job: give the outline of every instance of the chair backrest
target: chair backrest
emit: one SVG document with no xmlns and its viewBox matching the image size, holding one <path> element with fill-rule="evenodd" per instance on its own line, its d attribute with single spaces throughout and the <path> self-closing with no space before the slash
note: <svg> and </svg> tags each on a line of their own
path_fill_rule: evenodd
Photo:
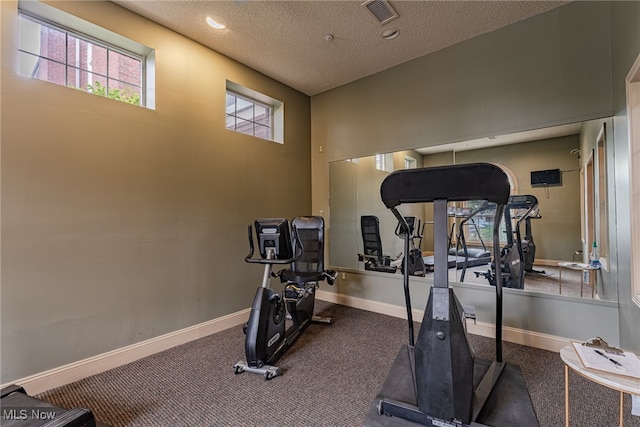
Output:
<svg viewBox="0 0 640 427">
<path fill-rule="evenodd" d="M 364 254 L 366 255 L 382 257 L 383 253 L 379 229 L 379 220 L 377 216 L 369 215 L 361 216 L 361 230 L 364 248 Z"/>
<path fill-rule="evenodd" d="M 292 264 L 291 269 L 294 273 L 320 273 L 324 271 L 324 221 L 322 217 L 316 216 L 300 216 L 293 219 L 291 224 L 295 229 L 302 245 L 303 251 L 302 257 L 297 261 Z"/>
</svg>

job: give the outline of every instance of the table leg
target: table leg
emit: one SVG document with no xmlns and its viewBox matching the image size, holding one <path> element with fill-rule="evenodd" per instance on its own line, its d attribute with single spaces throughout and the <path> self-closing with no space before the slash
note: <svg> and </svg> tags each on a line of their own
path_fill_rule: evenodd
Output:
<svg viewBox="0 0 640 427">
<path fill-rule="evenodd" d="M 593 270 L 592 272 L 593 276 L 592 289 L 592 299 L 594 299 L 595 290 L 597 286 L 597 274 L 598 270 Z M 591 275 L 590 278 L 591 280 Z"/>
<path fill-rule="evenodd" d="M 624 416 L 623 407 L 624 398 L 624 394 L 621 390 L 620 395 L 620 399 L 619 418 L 619 426 L 622 427 L 623 427 Z"/>
<path fill-rule="evenodd" d="M 568 365 L 565 364 L 564 371 L 565 369 L 565 427 L 569 427 L 569 370 Z"/>
<path fill-rule="evenodd" d="M 584 272 L 587 271 L 588 273 L 588 270 L 582 270 L 582 275 L 583 277 L 580 277 L 580 295 L 581 299 L 583 295 L 583 285 Z M 591 275 L 589 275 L 589 278 L 591 284 Z"/>
<path fill-rule="evenodd" d="M 562 279 L 562 268 L 563 267 L 559 266 L 559 293 L 561 296 Z"/>
</svg>

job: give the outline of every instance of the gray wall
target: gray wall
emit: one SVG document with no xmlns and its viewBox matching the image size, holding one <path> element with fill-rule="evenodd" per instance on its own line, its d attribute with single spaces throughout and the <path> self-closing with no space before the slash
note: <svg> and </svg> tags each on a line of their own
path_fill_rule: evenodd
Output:
<svg viewBox="0 0 640 427">
<path fill-rule="evenodd" d="M 504 288 L 503 293 L 504 300 L 503 321 L 505 326 L 554 336 L 584 340 L 596 336 L 607 337 L 608 342 L 618 342 L 618 330 L 617 302 L 597 301 L 585 305 L 582 299 Z M 377 301 L 404 307 L 404 297 L 402 280 L 398 280 L 397 275 L 346 270 L 346 279 L 341 279 L 331 291 L 366 300 Z M 495 292 L 490 287 L 463 283 L 451 283 L 461 303 L 475 306 L 478 321 L 495 323 Z M 411 277 L 411 297 L 414 308 L 424 310 L 428 294 L 428 290 L 432 284 L 430 279 Z M 596 318 L 597 322 L 584 321 L 590 318 Z"/>
<path fill-rule="evenodd" d="M 602 58 L 610 58 L 609 3 L 591 2 L 576 2 L 395 67 L 312 98 L 312 138 L 314 146 L 326 142 L 324 157 L 329 161 L 472 139 L 592 119 L 611 115 L 611 64 Z M 380 108 L 386 104 L 393 108 Z"/>
<path fill-rule="evenodd" d="M 179 35 L 108 2 L 66 2 L 53 4 L 75 15 L 156 49 L 156 110 L 148 110 L 17 75 L 17 3 L 2 0 L 1 136 L 2 140 L 2 307 L 2 382 L 10 381 L 248 308 L 263 271 L 246 265 L 243 260 L 248 250 L 246 226 L 257 217 L 306 215 L 310 213 L 310 98 Z M 225 83 L 226 78 L 285 102 L 285 144 L 281 145 L 225 130 Z"/>
<path fill-rule="evenodd" d="M 616 265 L 618 278 L 618 287 L 620 306 L 620 341 L 628 348 L 640 353 L 640 334 L 638 330 L 640 323 L 640 310 L 630 297 L 632 293 L 631 281 L 632 279 L 630 267 L 632 261 L 630 256 L 631 239 L 639 237 L 630 235 L 630 218 L 631 212 L 628 195 L 630 194 L 629 179 L 629 141 L 626 105 L 626 93 L 625 78 L 640 52 L 640 2 L 611 2 L 612 61 L 613 79 L 614 142 L 615 152 L 614 158 L 615 170 L 615 190 L 617 197 L 617 203 L 615 215 L 615 223 L 609 235 L 615 235 L 618 252 L 618 261 Z M 637 219 L 638 212 L 633 212 Z"/>
<path fill-rule="evenodd" d="M 624 78 L 638 53 L 638 4 L 631 2 L 574 2 L 549 12 L 371 76 L 312 98 L 312 152 L 317 153 L 322 145 L 325 154 L 313 157 L 313 210 L 327 210 L 328 161 L 476 138 L 610 116 L 615 112 L 624 121 Z M 640 312 L 629 300 L 630 260 L 619 259 L 616 268 L 620 292 L 628 293 L 620 309 L 621 322 L 618 330 L 618 307 L 614 304 L 608 305 L 595 316 L 596 307 L 586 304 L 578 311 L 574 303 L 558 301 L 550 315 L 560 322 L 565 313 L 574 313 L 573 324 L 587 325 L 564 330 L 564 337 L 580 339 L 588 338 L 586 330 L 598 330 L 604 316 L 611 329 L 603 332 L 614 341 L 620 336 L 622 345 L 633 350 L 640 350 L 640 337 L 631 329 Z M 619 221 L 611 223 L 610 235 L 616 235 L 623 247 L 629 243 L 629 206 L 617 197 Z M 624 190 L 625 161 L 620 160 L 629 141 L 614 121 L 616 155 L 616 188 Z M 526 312 L 531 298 L 520 298 L 511 302 L 518 311 Z M 395 298 L 390 288 L 372 298 L 385 302 Z M 553 334 L 561 332 L 548 324 L 540 326 L 539 332 Z M 394 108 L 378 108 L 389 104 Z"/>
</svg>

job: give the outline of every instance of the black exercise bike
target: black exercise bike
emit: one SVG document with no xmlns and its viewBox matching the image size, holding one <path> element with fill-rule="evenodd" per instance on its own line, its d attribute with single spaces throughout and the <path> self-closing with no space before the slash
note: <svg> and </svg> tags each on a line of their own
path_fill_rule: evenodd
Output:
<svg viewBox="0 0 640 427">
<path fill-rule="evenodd" d="M 281 368 L 272 365 L 295 341 L 311 322 L 331 323 L 332 319 L 314 316 L 315 292 L 320 282 L 325 280 L 332 286 L 337 278 L 337 271 L 324 269 L 324 221 L 321 216 L 295 217 L 292 222 L 290 231 L 288 220 L 281 218 L 259 219 L 254 222 L 261 258 L 253 258 L 254 248 L 252 229 L 249 225 L 249 236 L 250 252 L 244 261 L 264 265 L 264 272 L 262 284 L 256 291 L 249 319 L 244 328 L 246 361 L 240 361 L 233 366 L 236 374 L 246 371 L 261 374 L 267 381 L 282 374 Z M 281 283 L 285 283 L 284 289 L 279 293 L 270 288 L 271 277 L 279 278 Z M 273 265 L 291 264 L 289 268 L 273 273 Z M 291 325 L 286 327 L 290 319 Z"/>
</svg>

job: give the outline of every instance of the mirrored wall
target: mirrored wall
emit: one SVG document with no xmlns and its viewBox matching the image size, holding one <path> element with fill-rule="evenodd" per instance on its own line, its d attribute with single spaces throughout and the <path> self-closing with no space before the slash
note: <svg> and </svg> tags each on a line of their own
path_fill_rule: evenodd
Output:
<svg viewBox="0 0 640 427">
<path fill-rule="evenodd" d="M 361 256 L 364 252 L 361 218 L 366 215 L 378 218 L 380 240 L 384 254 L 392 265 L 400 263 L 403 255 L 403 240 L 396 235 L 397 221 L 380 200 L 380 184 L 390 172 L 401 169 L 481 162 L 489 162 L 499 166 L 508 174 L 512 187 L 512 195 L 533 195 L 538 201 L 538 210 L 532 214 L 528 231 L 524 219 L 520 224 L 521 238 L 526 237 L 534 242 L 535 258 L 531 271 L 525 274 L 522 290 L 560 295 L 560 272 L 562 276 L 562 296 L 592 298 L 591 286 L 594 285 L 593 298 L 615 299 L 616 294 L 603 288 L 604 272 L 590 272 L 597 277 L 590 277 L 580 269 L 564 268 L 560 271 L 558 263 L 577 263 L 588 262 L 588 240 L 592 241 L 597 230 L 593 216 L 585 204 L 593 204 L 596 211 L 606 212 L 603 197 L 589 199 L 585 193 L 588 189 L 585 180 L 588 158 L 598 157 L 597 146 L 603 144 L 601 131 L 599 141 L 594 141 L 595 151 L 587 154 L 583 124 L 579 123 L 560 127 L 413 150 L 380 154 L 330 163 L 330 264 L 334 267 L 364 270 L 366 260 Z M 463 231 L 469 250 L 484 249 L 492 251 L 492 243 L 484 230 L 492 220 L 492 211 L 487 211 L 470 221 L 463 221 L 464 215 L 460 209 L 464 205 L 451 206 L 450 228 L 451 246 L 460 249 L 459 232 Z M 421 223 L 413 242 L 425 257 L 433 253 L 433 218 L 431 205 L 410 204 L 401 207 L 403 215 L 414 217 Z M 483 273 L 490 269 L 490 262 L 468 268 L 449 268 L 450 281 L 489 286 L 489 282 Z M 535 172 L 559 170 L 561 182 L 543 186 L 535 182 Z M 593 187 L 601 186 L 607 175 L 600 160 L 598 169 L 589 180 L 597 179 L 598 172 L 602 178 L 598 182 L 590 181 Z M 506 242 L 506 232 L 502 230 L 502 241 Z M 601 246 L 607 247 L 605 239 Z M 594 224 L 588 228 L 589 220 Z"/>
</svg>

